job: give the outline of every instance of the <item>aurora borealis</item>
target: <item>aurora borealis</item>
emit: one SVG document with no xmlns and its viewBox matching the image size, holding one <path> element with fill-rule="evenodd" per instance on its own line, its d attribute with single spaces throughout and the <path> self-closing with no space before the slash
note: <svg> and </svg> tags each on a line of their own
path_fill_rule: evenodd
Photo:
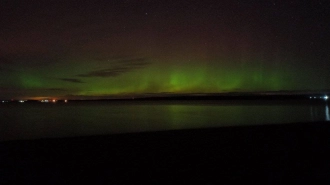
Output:
<svg viewBox="0 0 330 185">
<path fill-rule="evenodd" d="M 330 6 L 328 1 L 293 1 L 267 0 L 262 2 L 237 0 L 231 1 L 218 0 L 192 1 L 147 1 L 131 0 L 95 1 L 79 0 L 81 1 L 3 0 L 0 5 L 0 99 L 27 98 L 35 99 L 47 97 L 66 98 L 85 98 L 144 94 L 149 93 L 207 93 L 273 91 L 319 91 L 330 90 L 330 31 Z"/>
</svg>

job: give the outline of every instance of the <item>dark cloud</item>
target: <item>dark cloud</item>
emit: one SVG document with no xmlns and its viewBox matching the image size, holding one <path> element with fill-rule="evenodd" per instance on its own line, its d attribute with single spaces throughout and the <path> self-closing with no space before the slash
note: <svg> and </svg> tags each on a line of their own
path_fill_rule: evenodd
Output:
<svg viewBox="0 0 330 185">
<path fill-rule="evenodd" d="M 77 83 L 86 83 L 80 80 L 81 79 L 72 78 L 60 78 L 60 80 L 68 82 Z"/>
<path fill-rule="evenodd" d="M 98 61 L 113 62 L 123 61 L 128 59 L 129 58 L 134 58 L 134 56 L 130 55 L 109 55 L 102 53 L 98 53 L 94 51 L 95 52 L 88 54 L 91 55 L 91 59 L 94 60 Z"/>
<path fill-rule="evenodd" d="M 30 68 L 37 68 L 41 67 L 50 66 L 59 63 L 61 58 L 58 56 L 50 52 L 47 52 L 42 54 L 30 52 L 30 53 L 23 52 L 19 52 L 19 53 L 12 54 L 8 54 L 6 57 L 0 56 L 0 67 L 4 65 L 7 69 L 11 68 L 15 69 Z M 65 56 L 63 53 L 62 57 Z"/>
<path fill-rule="evenodd" d="M 77 76 L 82 77 L 115 77 L 128 72 L 145 67 L 151 63 L 144 58 L 138 58 L 136 59 L 125 59 L 114 61 L 116 62 L 112 64 L 115 66 L 105 69 L 97 70 L 84 74 L 80 74 Z"/>
<path fill-rule="evenodd" d="M 48 52 L 49 53 L 43 54 L 41 54 L 33 53 L 21 55 L 17 57 L 12 57 L 14 62 L 15 63 L 21 65 L 25 65 L 31 68 L 35 67 L 50 66 L 55 64 L 59 62 L 59 57 Z"/>
<path fill-rule="evenodd" d="M 0 69 L 1 73 L 10 72 L 14 72 L 14 70 L 13 70 L 9 68 L 8 69 L 8 64 L 10 64 L 11 60 L 5 58 L 1 58 L 0 56 Z"/>
<path fill-rule="evenodd" d="M 7 64 L 12 62 L 12 60 L 11 60 L 6 57 L 0 56 L 0 64 Z"/>
<path fill-rule="evenodd" d="M 3 72 L 10 72 L 14 70 L 9 69 L 8 66 L 9 64 L 13 62 L 13 61 L 5 57 L 0 56 L 0 71 Z"/>
<path fill-rule="evenodd" d="M 43 90 L 52 91 L 67 91 L 67 89 L 61 88 L 48 88 Z"/>
</svg>

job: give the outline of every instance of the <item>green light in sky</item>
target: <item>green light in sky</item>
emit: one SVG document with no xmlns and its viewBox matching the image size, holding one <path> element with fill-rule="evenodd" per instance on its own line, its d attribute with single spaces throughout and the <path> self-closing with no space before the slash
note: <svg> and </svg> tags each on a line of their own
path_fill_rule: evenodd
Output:
<svg viewBox="0 0 330 185">
<path fill-rule="evenodd" d="M 21 89 L 22 93 L 27 92 L 26 94 L 33 97 L 62 96 L 90 96 L 94 97 L 103 96 L 154 93 L 210 93 L 233 92 L 271 91 L 286 90 L 295 90 L 301 79 L 302 74 L 288 67 L 277 68 L 259 60 L 245 60 L 243 64 L 234 60 L 219 59 L 214 61 L 208 61 L 205 59 L 187 61 L 179 61 L 173 60 L 167 63 L 163 61 L 149 62 L 152 64 L 137 68 L 130 69 L 126 66 L 122 67 L 118 62 L 114 64 L 119 65 L 115 70 L 120 71 L 119 75 L 113 76 L 78 76 L 81 74 L 88 74 L 92 71 L 103 71 L 103 69 L 112 69 L 112 63 L 93 63 L 93 61 L 83 60 L 80 63 L 76 60 L 70 60 L 51 66 L 35 69 L 31 68 L 9 76 L 8 80 L 2 79 L 4 85 L 12 81 L 15 88 Z M 129 63 L 129 65 L 135 66 Z"/>
</svg>

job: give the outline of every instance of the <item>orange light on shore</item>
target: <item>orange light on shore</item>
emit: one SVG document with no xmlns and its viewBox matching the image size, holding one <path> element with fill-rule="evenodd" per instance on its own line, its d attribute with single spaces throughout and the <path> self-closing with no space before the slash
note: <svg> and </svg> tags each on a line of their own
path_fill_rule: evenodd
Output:
<svg viewBox="0 0 330 185">
<path fill-rule="evenodd" d="M 51 101 L 54 103 L 57 101 L 54 99 Z"/>
</svg>

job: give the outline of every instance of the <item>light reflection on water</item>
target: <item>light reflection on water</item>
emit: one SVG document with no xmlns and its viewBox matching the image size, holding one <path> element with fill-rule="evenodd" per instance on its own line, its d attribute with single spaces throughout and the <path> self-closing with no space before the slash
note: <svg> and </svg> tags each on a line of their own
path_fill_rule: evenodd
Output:
<svg viewBox="0 0 330 185">
<path fill-rule="evenodd" d="M 305 102 L 281 103 L 250 102 L 246 103 L 234 102 L 218 102 L 168 102 L 164 103 L 150 102 L 135 102 L 131 103 L 127 102 L 87 102 L 59 104 L 8 104 L 0 106 L 1 119 L 0 126 L 0 140 L 27 139 L 54 137 L 63 137 L 104 134 L 149 131 L 181 129 L 214 127 L 233 126 L 268 124 L 279 124 L 295 122 L 324 121 L 330 121 L 329 105 L 323 102 L 310 104 Z"/>
<path fill-rule="evenodd" d="M 330 121 L 329 105 L 327 103 L 323 106 L 310 106 L 310 115 L 311 121 L 325 121 Z M 322 120 L 322 117 L 324 117 L 324 119 Z"/>
<path fill-rule="evenodd" d="M 329 121 L 330 121 L 330 114 L 329 116 L 330 112 L 329 114 L 329 108 L 328 104 L 326 104 L 325 109 L 325 113 L 326 119 L 324 120 Z"/>
</svg>

